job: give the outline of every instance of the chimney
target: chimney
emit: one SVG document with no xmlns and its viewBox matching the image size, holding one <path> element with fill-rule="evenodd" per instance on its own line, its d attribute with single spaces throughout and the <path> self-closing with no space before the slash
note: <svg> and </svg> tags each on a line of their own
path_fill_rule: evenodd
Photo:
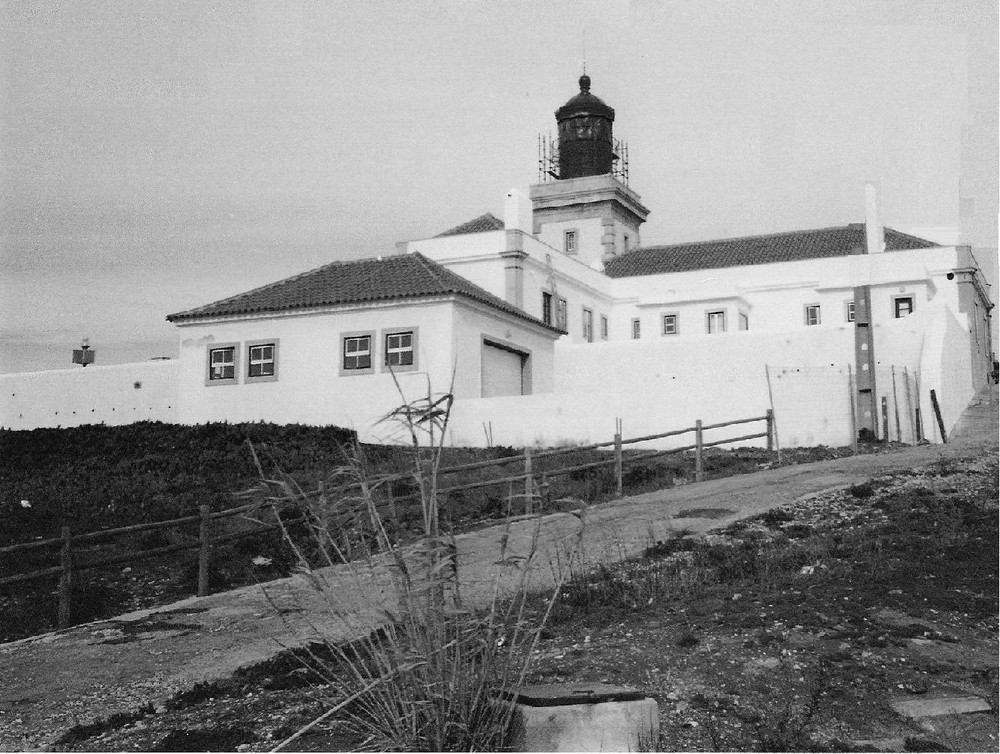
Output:
<svg viewBox="0 0 1000 754">
<path fill-rule="evenodd" d="M 507 193 L 504 206 L 504 225 L 506 230 L 517 230 L 530 235 L 533 231 L 532 207 L 531 202 L 527 195 L 513 188 Z"/>
<path fill-rule="evenodd" d="M 881 253 L 885 250 L 884 229 L 879 218 L 878 205 L 878 195 L 877 184 L 873 182 L 866 182 L 865 187 L 865 231 L 867 254 Z"/>
</svg>

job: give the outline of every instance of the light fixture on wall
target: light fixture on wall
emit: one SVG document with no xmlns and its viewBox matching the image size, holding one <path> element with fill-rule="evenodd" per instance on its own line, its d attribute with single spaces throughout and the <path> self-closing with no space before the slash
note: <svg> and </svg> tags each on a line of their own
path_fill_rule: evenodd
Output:
<svg viewBox="0 0 1000 754">
<path fill-rule="evenodd" d="M 84 367 L 95 362 L 96 353 L 89 345 L 89 338 L 82 338 L 81 348 L 73 350 L 72 363 L 76 364 L 80 364 Z"/>
</svg>

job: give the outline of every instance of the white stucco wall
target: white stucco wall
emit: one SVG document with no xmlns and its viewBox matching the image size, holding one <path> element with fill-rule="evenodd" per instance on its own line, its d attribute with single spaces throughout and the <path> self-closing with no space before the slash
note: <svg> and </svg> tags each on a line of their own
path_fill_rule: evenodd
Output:
<svg viewBox="0 0 1000 754">
<path fill-rule="evenodd" d="M 615 418 L 622 418 L 626 437 L 651 434 L 693 425 L 697 418 L 709 423 L 763 415 L 769 406 L 765 364 L 769 365 L 780 440 L 784 445 L 848 444 L 851 440 L 850 395 L 846 368 L 853 360 L 853 331 L 847 326 L 816 327 L 776 337 L 772 334 L 735 333 L 670 340 L 666 339 L 584 345 L 561 342 L 556 346 L 555 391 L 552 395 L 537 395 L 523 399 L 499 398 L 457 400 L 451 432 L 455 444 L 484 444 L 483 422 L 491 422 L 494 443 L 513 445 L 551 445 L 597 442 L 611 438 Z M 674 447 L 690 443 L 690 438 L 671 438 L 650 444 L 656 447 Z M 732 433 L 743 434 L 762 430 L 752 429 Z"/>
<path fill-rule="evenodd" d="M 0 375 L 0 428 L 17 430 L 50 427 L 68 427 L 100 423 L 115 425 L 144 421 L 175 422 L 178 416 L 177 381 L 180 365 L 179 361 L 148 361 L 137 363 L 24 373 Z"/>
</svg>

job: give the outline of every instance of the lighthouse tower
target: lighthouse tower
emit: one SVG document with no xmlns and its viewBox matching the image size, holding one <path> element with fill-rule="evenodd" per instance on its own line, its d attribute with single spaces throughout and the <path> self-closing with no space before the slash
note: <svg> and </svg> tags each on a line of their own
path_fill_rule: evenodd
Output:
<svg viewBox="0 0 1000 754">
<path fill-rule="evenodd" d="M 546 155 L 549 168 L 540 171 L 543 182 L 530 187 L 529 194 L 532 201 L 534 232 L 539 239 L 560 251 L 590 265 L 595 265 L 639 246 L 639 227 L 645 220 L 649 211 L 641 202 L 638 194 L 628 188 L 625 182 L 627 174 L 622 168 L 622 149 L 613 136 L 614 110 L 591 92 L 591 78 L 585 74 L 579 78 L 580 91 L 555 112 L 558 129 L 558 141 Z"/>
</svg>

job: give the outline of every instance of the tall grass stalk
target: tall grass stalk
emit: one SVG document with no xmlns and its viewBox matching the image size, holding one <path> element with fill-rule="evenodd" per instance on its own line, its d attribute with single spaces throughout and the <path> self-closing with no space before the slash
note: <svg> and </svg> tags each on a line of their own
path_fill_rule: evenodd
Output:
<svg viewBox="0 0 1000 754">
<path fill-rule="evenodd" d="M 264 485 L 275 509 L 296 509 L 308 519 L 311 536 L 307 543 L 284 528 L 286 540 L 295 553 L 305 581 L 319 597 L 320 615 L 305 614 L 305 622 L 321 639 L 322 651 L 309 647 L 303 661 L 324 679 L 331 706 L 308 729 L 333 716 L 365 747 L 377 750 L 440 751 L 504 750 L 509 744 L 516 689 L 524 683 L 536 644 L 569 571 L 566 567 L 553 574 L 554 592 L 540 613 L 528 598 L 541 535 L 537 519 L 524 552 L 511 547 L 511 523 L 501 538 L 491 586 L 465 599 L 455 539 L 441 527 L 438 473 L 453 394 L 433 395 L 428 388 L 427 395 L 401 405 L 383 418 L 403 429 L 411 451 L 411 473 L 420 495 L 423 529 L 415 541 L 400 542 L 385 524 L 383 497 L 391 480 L 371 474 L 360 445 L 346 450 L 344 465 L 334 470 L 319 496 L 307 495 L 287 478 L 265 479 Z M 391 599 L 381 607 L 371 597 L 381 574 L 390 586 Z M 346 537 L 333 530 L 334 522 L 353 522 L 353 533 Z M 352 560 L 344 542 L 352 543 L 365 557 Z M 279 744 L 275 751 L 300 738 L 302 730 Z M 582 526 L 570 549 L 578 548 L 582 533 Z"/>
</svg>

